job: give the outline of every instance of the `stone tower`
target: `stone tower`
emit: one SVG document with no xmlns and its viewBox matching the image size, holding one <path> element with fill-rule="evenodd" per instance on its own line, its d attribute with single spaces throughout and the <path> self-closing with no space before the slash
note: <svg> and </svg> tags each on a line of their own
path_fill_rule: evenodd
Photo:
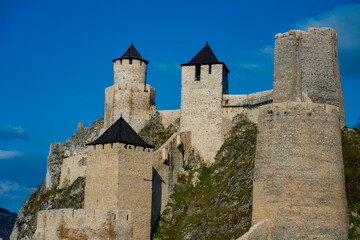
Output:
<svg viewBox="0 0 360 240">
<path fill-rule="evenodd" d="M 305 31 L 295 30 L 282 34 L 275 35 L 275 57 L 274 80 L 274 103 L 288 101 L 321 103 L 333 105 L 339 107 L 340 111 L 340 121 L 341 127 L 345 126 L 345 121 L 344 102 L 341 81 L 339 66 L 337 46 L 337 34 L 333 29 L 327 28 L 309 28 L 308 32 Z"/>
<path fill-rule="evenodd" d="M 155 106 L 155 98 L 156 92 L 154 88 L 146 84 L 146 74 L 148 61 L 144 60 L 136 49 L 133 43 L 121 57 L 113 60 L 114 64 L 114 85 L 111 86 L 105 89 L 104 125 L 104 130 L 109 127 L 121 116 L 138 132 L 144 127 L 145 123 L 149 120 L 151 112 L 151 106 Z"/>
<path fill-rule="evenodd" d="M 328 29 L 309 29 L 309 32 L 292 31 L 276 36 L 274 94 L 274 104 L 264 106 L 259 112 L 257 143 L 254 172 L 253 193 L 253 207 L 252 222 L 255 228 L 268 220 L 268 240 L 285 239 L 347 239 L 348 223 L 347 208 L 340 127 L 344 122 L 342 94 L 336 51 L 336 34 L 334 30 Z"/>
<path fill-rule="evenodd" d="M 180 125 L 181 131 L 191 131 L 191 139 L 193 146 L 199 150 L 201 155 L 206 163 L 212 163 L 216 154 L 223 142 L 224 137 L 221 132 L 222 124 L 222 100 L 223 94 L 227 94 L 228 90 L 228 76 L 229 71 L 223 62 L 219 62 L 209 45 L 207 44 L 187 63 L 182 65 L 181 111 L 181 121 Z"/>
<path fill-rule="evenodd" d="M 133 232 L 133 239 L 150 239 L 151 230 L 152 184 L 152 178 L 153 174 L 152 165 L 152 146 L 146 143 L 131 127 L 121 116 L 114 124 L 110 127 L 97 139 L 93 142 L 89 144 L 89 153 L 87 163 L 86 184 L 84 202 L 84 209 L 98 209 L 121 210 L 130 211 L 132 216 Z"/>
</svg>

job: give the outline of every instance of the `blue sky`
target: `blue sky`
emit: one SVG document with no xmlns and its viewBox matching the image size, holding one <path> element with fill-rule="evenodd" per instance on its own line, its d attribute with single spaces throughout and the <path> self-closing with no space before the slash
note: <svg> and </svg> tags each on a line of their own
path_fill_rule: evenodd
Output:
<svg viewBox="0 0 360 240">
<path fill-rule="evenodd" d="M 151 62 L 148 66 L 148 83 L 157 89 L 157 105 L 159 109 L 178 109 L 180 105 L 181 74 L 179 64 L 188 62 L 208 41 L 220 61 L 224 61 L 230 70 L 229 81 L 229 94 L 243 94 L 272 89 L 273 75 L 273 51 L 275 34 L 295 29 L 305 30 L 309 27 L 333 27 L 338 33 L 340 64 L 345 101 L 347 126 L 355 126 L 360 116 L 360 109 L 357 104 L 360 87 L 360 2 L 341 0 L 304 0 L 300 2 L 281 1 L 87 1 L 12 1 L 2 0 L 0 4 L 0 144 L 0 206 L 17 212 L 30 193 L 30 188 L 42 183 L 46 172 L 46 159 L 50 143 L 63 142 L 74 134 L 79 121 L 84 121 L 86 127 L 103 115 L 104 89 L 113 84 L 113 70 L 112 59 L 120 57 L 133 41 L 143 58 Z"/>
</svg>

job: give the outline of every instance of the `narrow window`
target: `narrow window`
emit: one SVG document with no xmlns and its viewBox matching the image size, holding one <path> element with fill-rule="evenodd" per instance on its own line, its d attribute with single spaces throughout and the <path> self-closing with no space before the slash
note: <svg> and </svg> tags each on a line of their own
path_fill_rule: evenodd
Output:
<svg viewBox="0 0 360 240">
<path fill-rule="evenodd" d="M 129 59 L 129 64 L 132 64 L 132 59 Z"/>
<path fill-rule="evenodd" d="M 211 67 L 211 64 L 209 64 L 209 74 L 211 74 L 211 69 L 212 71 Z"/>
<path fill-rule="evenodd" d="M 200 71 L 201 65 L 196 65 L 196 69 L 195 78 L 196 81 L 200 81 Z"/>
</svg>

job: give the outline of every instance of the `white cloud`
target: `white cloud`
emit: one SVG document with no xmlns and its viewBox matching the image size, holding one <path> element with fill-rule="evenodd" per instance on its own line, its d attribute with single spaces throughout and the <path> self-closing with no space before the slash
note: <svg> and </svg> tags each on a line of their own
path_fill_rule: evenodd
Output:
<svg viewBox="0 0 360 240">
<path fill-rule="evenodd" d="M 303 20 L 299 22 L 295 25 L 296 28 L 300 28 L 302 30 L 306 30 L 310 27 L 330 27 L 337 31 L 338 34 L 339 48 L 346 49 L 351 49 L 351 50 L 360 48 L 360 4 L 355 4 L 351 5 L 347 5 L 339 7 L 327 12 L 325 12 L 316 17 L 311 18 Z"/>
<path fill-rule="evenodd" d="M 29 136 L 25 130 L 24 128 L 20 127 L 13 126 L 8 124 L 0 124 L 0 139 L 16 139 L 29 140 Z"/>
<path fill-rule="evenodd" d="M 8 151 L 0 150 L 0 159 L 6 159 L 14 157 L 23 156 L 23 153 L 18 151 Z"/>
<path fill-rule="evenodd" d="M 295 24 L 295 28 L 303 30 L 306 30 L 310 27 L 329 27 L 334 29 L 338 35 L 338 46 L 340 67 L 342 75 L 357 78 L 360 76 L 360 70 L 359 66 L 360 60 L 360 4 L 354 4 L 350 5 L 346 5 L 338 7 L 330 11 L 325 12 L 317 16 L 303 20 Z"/>
<path fill-rule="evenodd" d="M 264 46 L 257 51 L 259 54 L 263 54 L 273 56 L 274 54 L 274 46 L 270 45 L 266 46 Z"/>
</svg>

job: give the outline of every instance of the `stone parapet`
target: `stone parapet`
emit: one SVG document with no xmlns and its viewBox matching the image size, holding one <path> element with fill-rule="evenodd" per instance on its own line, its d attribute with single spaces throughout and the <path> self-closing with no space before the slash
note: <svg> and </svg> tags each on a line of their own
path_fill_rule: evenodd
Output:
<svg viewBox="0 0 360 240">
<path fill-rule="evenodd" d="M 109 239 L 114 239 L 128 240 L 132 239 L 132 216 L 131 211 L 114 210 L 104 209 L 80 209 L 76 210 L 72 209 L 61 209 L 57 210 L 48 210 L 39 212 L 37 218 L 37 226 L 36 231 L 33 236 L 33 240 L 60 239 L 92 239 L 96 240 Z"/>
<path fill-rule="evenodd" d="M 237 107 L 252 108 L 257 107 L 261 105 L 268 104 L 272 102 L 273 98 L 272 94 L 273 90 L 266 90 L 268 91 L 259 92 L 251 94 L 245 95 L 230 95 L 224 94 L 223 96 L 223 100 L 222 107 Z"/>
</svg>

